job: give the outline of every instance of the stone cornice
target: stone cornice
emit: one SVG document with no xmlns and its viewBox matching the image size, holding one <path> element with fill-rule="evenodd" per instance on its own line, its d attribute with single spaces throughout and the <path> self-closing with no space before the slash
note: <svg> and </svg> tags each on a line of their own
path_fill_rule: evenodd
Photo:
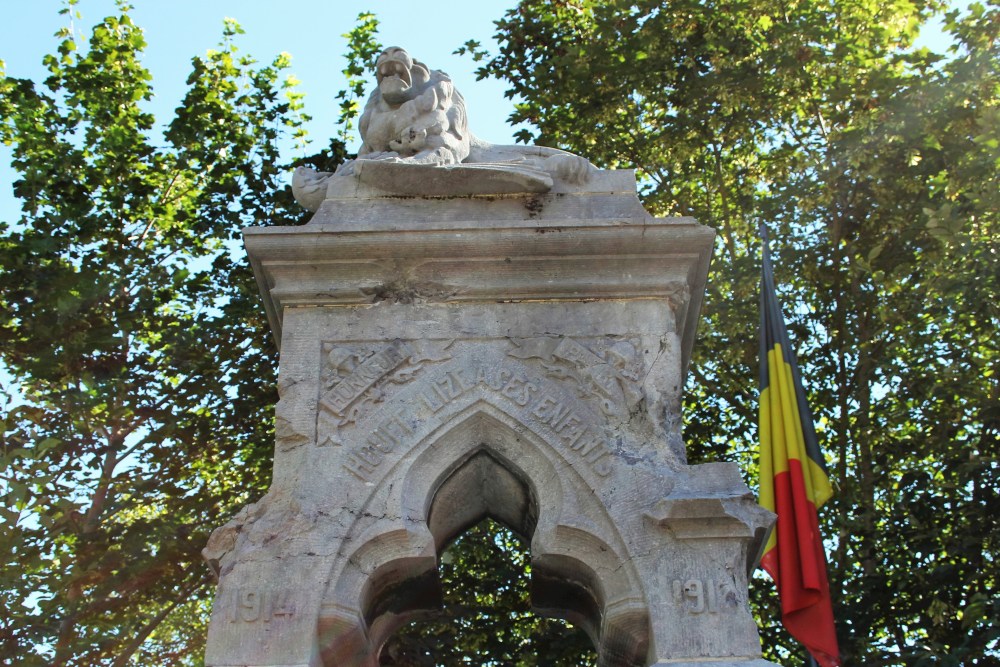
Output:
<svg viewBox="0 0 1000 667">
<path fill-rule="evenodd" d="M 287 307 L 354 306 L 381 301 L 430 303 L 668 299 L 676 314 L 676 327 L 681 336 L 683 367 L 687 366 L 693 345 L 715 232 L 689 218 L 654 219 L 649 217 L 635 221 L 579 219 L 533 221 L 471 222 L 370 224 L 364 229 L 312 223 L 301 227 L 245 228 L 244 240 L 276 340 L 280 344 L 283 315 Z"/>
</svg>

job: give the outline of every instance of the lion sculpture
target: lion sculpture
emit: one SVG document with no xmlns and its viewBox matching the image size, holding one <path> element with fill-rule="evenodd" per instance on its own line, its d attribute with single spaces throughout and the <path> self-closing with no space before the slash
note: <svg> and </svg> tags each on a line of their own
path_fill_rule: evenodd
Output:
<svg viewBox="0 0 1000 667">
<path fill-rule="evenodd" d="M 366 159 L 401 158 L 420 164 L 442 165 L 460 163 L 468 157 L 471 143 L 464 100 L 447 75 L 439 70 L 430 71 L 423 63 L 412 59 L 405 50 L 395 47 L 382 52 L 376 63 L 377 87 L 370 97 L 360 119 L 360 131 L 363 143 L 357 157 Z"/>
<path fill-rule="evenodd" d="M 559 150 L 537 146 L 508 146 L 494 145 L 476 138 L 469 130 L 464 99 L 445 72 L 430 69 L 401 48 L 393 47 L 381 52 L 375 67 L 377 86 L 369 97 L 359 123 L 362 145 L 355 160 L 344 163 L 335 173 L 320 172 L 300 166 L 293 175 L 293 193 L 297 201 L 311 211 L 317 210 L 330 191 L 347 180 L 353 179 L 395 194 L 490 194 L 549 191 L 555 178 L 575 185 L 589 179 L 593 166 L 584 158 Z"/>
</svg>

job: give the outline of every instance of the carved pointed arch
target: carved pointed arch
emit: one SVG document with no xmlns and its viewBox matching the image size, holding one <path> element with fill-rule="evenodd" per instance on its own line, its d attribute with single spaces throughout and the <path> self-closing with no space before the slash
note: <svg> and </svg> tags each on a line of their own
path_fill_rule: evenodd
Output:
<svg viewBox="0 0 1000 667">
<path fill-rule="evenodd" d="M 440 553 L 457 536 L 486 517 L 493 518 L 531 542 L 532 572 L 532 605 L 539 613 L 564 618 L 585 629 L 596 646 L 600 665 L 645 665 L 649 642 L 648 614 L 636 573 L 626 557 L 625 546 L 605 506 L 557 447 L 490 401 L 481 398 L 442 423 L 412 449 L 407 469 L 387 473 L 351 527 L 347 542 L 358 546 L 334 565 L 320 612 L 317 644 L 324 666 L 375 666 L 381 645 L 400 627 L 420 615 L 436 612 L 442 603 L 437 568 Z"/>
</svg>

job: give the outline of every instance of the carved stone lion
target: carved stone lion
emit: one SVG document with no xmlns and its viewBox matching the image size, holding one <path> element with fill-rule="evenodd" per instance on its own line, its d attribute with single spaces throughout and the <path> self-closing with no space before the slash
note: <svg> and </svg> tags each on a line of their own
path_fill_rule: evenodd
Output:
<svg viewBox="0 0 1000 667">
<path fill-rule="evenodd" d="M 470 139 L 464 99 L 455 88 L 447 74 L 439 70 L 430 71 L 424 64 L 411 58 L 405 50 L 393 46 L 382 53 L 376 63 L 377 86 L 369 98 L 360 120 L 359 127 L 363 142 L 357 157 L 371 159 L 403 157 L 415 163 L 436 165 L 459 164 L 469 156 Z"/>
<path fill-rule="evenodd" d="M 400 47 L 392 47 L 380 53 L 375 66 L 377 86 L 369 97 L 359 123 L 362 145 L 355 160 L 344 163 L 334 174 L 300 167 L 293 176 L 293 192 L 298 202 L 314 212 L 340 180 L 353 179 L 393 193 L 404 194 L 481 194 L 549 191 L 555 178 L 576 185 L 588 180 L 593 167 L 584 158 L 559 150 L 537 146 L 510 146 L 494 145 L 476 138 L 468 129 L 465 101 L 445 72 L 430 69 Z"/>
</svg>

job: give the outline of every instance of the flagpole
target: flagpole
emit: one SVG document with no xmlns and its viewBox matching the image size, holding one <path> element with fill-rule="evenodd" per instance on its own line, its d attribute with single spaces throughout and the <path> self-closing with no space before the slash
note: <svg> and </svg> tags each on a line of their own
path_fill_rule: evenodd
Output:
<svg viewBox="0 0 1000 667">
<path fill-rule="evenodd" d="M 766 224 L 762 221 L 758 221 L 758 228 L 759 234 L 764 244 L 767 245 L 769 242 L 769 236 Z"/>
</svg>

